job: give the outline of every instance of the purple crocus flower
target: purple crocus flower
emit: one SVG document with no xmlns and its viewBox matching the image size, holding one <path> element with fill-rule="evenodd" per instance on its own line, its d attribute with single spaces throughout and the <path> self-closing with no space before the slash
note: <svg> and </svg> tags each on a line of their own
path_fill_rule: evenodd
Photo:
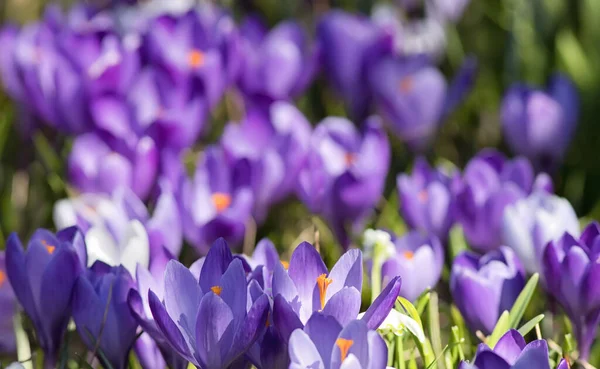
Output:
<svg viewBox="0 0 600 369">
<path fill-rule="evenodd" d="M 149 294 L 149 305 L 157 325 L 161 332 L 175 351 L 199 368 L 206 369 L 219 369 L 226 368 L 241 357 L 255 341 L 264 329 L 269 309 L 269 299 L 263 293 L 247 311 L 248 292 L 245 273 L 241 260 L 234 258 L 228 246 L 222 238 L 214 243 L 203 264 L 198 281 L 190 271 L 174 259 L 167 264 L 164 282 L 165 291 L 164 302 L 151 290 Z"/>
<path fill-rule="evenodd" d="M 579 114 L 579 101 L 577 89 L 568 78 L 558 73 L 551 78 L 545 91 L 523 84 L 516 84 L 509 89 L 504 98 L 502 106 L 501 115 L 504 133 L 510 147 L 515 153 L 526 156 L 538 166 L 545 170 L 555 169 L 562 159 L 567 150 L 576 128 Z"/>
<path fill-rule="evenodd" d="M 367 18 L 335 10 L 327 13 L 320 21 L 317 27 L 317 37 L 321 47 L 323 67 L 325 74 L 337 92 L 344 100 L 352 114 L 352 118 L 361 120 L 365 118 L 369 109 L 370 94 L 367 82 L 367 72 L 374 62 L 383 55 L 391 54 L 393 46 L 393 38 L 390 33 L 374 24 Z"/>
<path fill-rule="evenodd" d="M 311 150 L 298 179 L 298 195 L 311 211 L 323 215 L 330 223 L 341 245 L 346 249 L 350 243 L 346 226 L 352 226 L 352 233 L 364 230 L 364 220 L 381 198 L 390 161 L 390 148 L 388 140 L 379 120 L 374 117 L 368 118 L 362 135 L 358 132 L 352 122 L 340 117 L 328 117 L 320 123 L 314 131 L 311 142 Z"/>
<path fill-rule="evenodd" d="M 311 316 L 304 329 L 297 329 L 292 333 L 289 341 L 290 369 L 316 368 L 320 369 L 331 368 L 356 369 L 385 369 L 387 361 L 387 345 L 377 332 L 369 329 L 366 323 L 360 320 L 354 320 L 343 326 L 333 318 L 320 313 L 316 313 Z"/>
<path fill-rule="evenodd" d="M 400 204 L 400 211 L 404 219 L 411 228 L 424 232 L 433 234 L 443 241 L 447 240 L 449 231 L 455 219 L 455 195 L 460 182 L 460 174 L 456 171 L 449 173 L 442 167 L 432 169 L 424 158 L 418 158 L 415 164 L 411 175 L 402 174 L 397 177 L 397 186 Z"/>
<path fill-rule="evenodd" d="M 43 229 L 37 230 L 30 239 L 25 252 L 21 242 L 15 233 L 11 234 L 7 240 L 6 247 L 6 274 L 17 298 L 24 310 L 31 320 L 35 329 L 38 341 L 44 353 L 45 367 L 52 368 L 56 366 L 61 342 L 69 322 L 71 297 L 79 275 L 84 271 L 87 256 L 82 234 L 73 226 L 55 234 Z"/>
<path fill-rule="evenodd" d="M 206 149 L 203 155 L 199 160 L 194 177 L 184 179 L 179 190 L 179 204 L 185 238 L 196 247 L 199 252 L 206 253 L 210 244 L 219 237 L 223 237 L 230 242 L 237 243 L 241 241 L 244 235 L 246 222 L 250 219 L 253 206 L 253 194 L 251 188 L 245 184 L 248 180 L 242 176 L 227 162 L 224 152 L 220 147 L 213 146 Z"/>
<path fill-rule="evenodd" d="M 240 27 L 240 32 L 244 36 L 243 43 L 244 63 L 239 83 L 242 91 L 249 96 L 263 97 L 272 100 L 287 100 L 303 92 L 312 80 L 318 66 L 318 58 L 315 48 L 310 46 L 306 34 L 297 22 L 289 21 L 283 22 L 268 32 L 265 25 L 255 17 L 248 17 Z"/>
<path fill-rule="evenodd" d="M 76 137 L 69 159 L 69 179 L 76 188 L 83 192 L 101 192 L 110 194 L 119 187 L 130 187 L 136 195 L 143 199 L 147 197 L 154 186 L 158 167 L 158 151 L 154 142 L 150 137 L 144 137 L 124 145 L 114 140 L 106 140 L 93 132 Z"/>
<path fill-rule="evenodd" d="M 304 241 L 293 251 L 287 272 L 282 264 L 276 264 L 272 282 L 274 299 L 273 314 L 274 324 L 283 338 L 287 340 L 294 329 L 303 327 L 316 310 L 336 319 L 338 323 L 344 326 L 357 317 L 360 310 L 362 281 L 362 253 L 357 249 L 349 250 L 343 255 L 329 272 L 320 256 L 313 246 Z M 400 290 L 400 277 L 395 276 L 369 308 L 362 319 L 366 322 L 370 329 L 376 329 L 392 308 Z"/>
<path fill-rule="evenodd" d="M 8 279 L 6 269 L 5 256 L 5 252 L 1 251 L 0 254 L 0 353 L 9 354 L 16 352 L 16 344 L 13 323 L 14 316 L 17 312 L 17 303 L 14 292 Z"/>
<path fill-rule="evenodd" d="M 382 285 L 386 285 L 397 276 L 405 276 L 400 295 L 411 301 L 415 301 L 426 289 L 435 287 L 440 277 L 444 261 L 444 254 L 442 245 L 436 236 L 427 236 L 415 231 L 413 231 L 401 237 L 393 239 L 397 252 L 383 263 L 381 271 Z"/>
<path fill-rule="evenodd" d="M 566 232 L 559 240 L 550 242 L 544 251 L 542 268 L 548 288 L 548 292 L 557 299 L 571 320 L 573 325 L 574 334 L 578 342 L 579 351 L 581 359 L 588 359 L 591 346 L 595 338 L 598 325 L 600 321 L 600 297 L 599 286 L 597 282 L 600 274 L 600 266 L 598 262 L 600 255 L 600 227 L 597 222 L 592 222 L 584 230 L 580 238 L 576 239 Z"/>
<path fill-rule="evenodd" d="M 262 287 L 266 293 L 272 297 L 272 280 L 275 266 L 279 264 L 286 265 L 290 265 L 279 259 L 279 255 L 275 246 L 267 237 L 258 242 L 251 257 L 249 257 L 242 255 L 251 267 L 253 271 L 259 270 L 260 276 L 258 276 L 257 281 Z"/>
<path fill-rule="evenodd" d="M 369 81 L 377 104 L 382 114 L 394 130 L 409 146 L 412 150 L 422 151 L 429 147 L 443 120 L 464 98 L 470 90 L 473 84 L 476 71 L 476 61 L 471 58 L 467 59 L 452 84 L 448 86 L 445 78 L 438 69 L 428 63 L 427 59 L 422 56 L 404 59 L 389 57 L 383 58 L 369 69 Z"/>
<path fill-rule="evenodd" d="M 480 256 L 467 250 L 457 256 L 453 262 L 450 280 L 450 288 L 454 301 L 465 320 L 472 331 L 481 331 L 486 335 L 491 333 L 498 319 L 503 311 L 510 310 L 525 284 L 525 276 L 523 268 L 512 249 L 503 246 L 482 256 Z"/>
<path fill-rule="evenodd" d="M 526 344 L 524 338 L 518 331 L 511 329 L 500 338 L 493 349 L 482 343 L 478 347 L 476 355 L 472 364 L 463 361 L 460 365 L 458 369 L 515 369 L 519 368 L 538 369 L 550 369 L 548 346 L 546 340 L 536 340 Z M 562 369 L 560 365 L 558 369 Z"/>
<path fill-rule="evenodd" d="M 311 128 L 309 123 L 300 111 L 291 104 L 284 102 L 275 102 L 266 109 L 254 109 L 248 112 L 244 120 L 238 124 L 228 124 L 221 138 L 221 144 L 229 162 L 238 169 L 239 183 L 245 183 L 252 188 L 255 204 L 254 215 L 259 223 L 265 219 L 270 205 L 285 198 L 293 191 L 298 176 L 309 150 L 311 135 Z"/>
<path fill-rule="evenodd" d="M 457 220 L 462 226 L 467 240 L 472 248 L 482 252 L 496 248 L 502 243 L 502 223 L 504 211 L 507 205 L 512 204 L 530 194 L 534 188 L 547 191 L 551 189 L 551 182 L 546 174 L 542 173 L 535 178 L 532 166 L 525 158 L 519 158 L 509 161 L 500 153 L 491 149 L 485 149 L 469 162 L 463 174 L 461 184 L 456 197 Z"/>
<path fill-rule="evenodd" d="M 95 353 L 102 364 L 117 369 L 123 369 L 127 367 L 128 356 L 135 340 L 138 325 L 131 312 L 127 302 L 128 291 L 135 287 L 133 279 L 127 270 L 123 266 L 111 267 L 101 262 L 96 262 L 88 271 L 80 276 L 75 285 L 72 304 L 73 316 L 79 335 L 88 348 Z"/>
</svg>

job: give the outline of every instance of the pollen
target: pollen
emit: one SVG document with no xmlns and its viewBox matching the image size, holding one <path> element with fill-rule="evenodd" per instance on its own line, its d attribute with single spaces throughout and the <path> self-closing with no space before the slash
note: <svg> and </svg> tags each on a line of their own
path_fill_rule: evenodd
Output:
<svg viewBox="0 0 600 369">
<path fill-rule="evenodd" d="M 285 261 L 280 261 L 285 270 L 288 270 L 289 268 L 289 262 Z"/>
<path fill-rule="evenodd" d="M 219 296 L 220 296 L 220 295 L 222 291 L 222 287 L 220 286 L 213 286 L 210 288 L 212 292 Z"/>
<path fill-rule="evenodd" d="M 188 62 L 190 66 L 191 67 L 195 69 L 200 68 L 204 63 L 204 53 L 198 49 L 194 49 L 189 52 L 188 57 Z"/>
<path fill-rule="evenodd" d="M 342 362 L 346 359 L 349 350 L 353 344 L 353 340 L 338 338 L 335 343 L 337 343 L 336 344 L 340 350 L 341 362 Z"/>
<path fill-rule="evenodd" d="M 325 303 L 326 292 L 328 287 L 333 281 L 331 278 L 327 278 L 327 274 L 322 274 L 317 277 L 317 284 L 319 291 L 321 310 L 324 309 Z"/>
<path fill-rule="evenodd" d="M 4 271 L 2 270 L 0 270 L 0 287 L 2 287 L 6 280 L 6 275 Z"/>
<path fill-rule="evenodd" d="M 212 201 L 218 213 L 220 213 L 227 209 L 230 205 L 232 200 L 230 195 L 229 194 L 217 192 L 217 193 L 212 194 Z"/>
<path fill-rule="evenodd" d="M 56 247 L 47 243 L 46 240 L 42 240 L 41 242 L 42 244 L 46 249 L 49 254 L 53 254 L 54 250 L 55 252 Z"/>
<path fill-rule="evenodd" d="M 412 260 L 414 257 L 414 253 L 411 251 L 405 251 L 403 254 L 404 258 L 408 260 Z"/>
<path fill-rule="evenodd" d="M 410 92 L 413 88 L 413 82 L 412 78 L 408 77 L 401 79 L 399 86 L 401 92 L 406 93 Z"/>
<path fill-rule="evenodd" d="M 426 202 L 428 199 L 428 193 L 426 189 L 422 189 L 418 194 L 417 197 L 420 202 Z"/>
<path fill-rule="evenodd" d="M 356 155 L 353 153 L 346 153 L 344 158 L 345 160 L 346 165 L 350 166 L 351 165 L 356 161 Z"/>
</svg>

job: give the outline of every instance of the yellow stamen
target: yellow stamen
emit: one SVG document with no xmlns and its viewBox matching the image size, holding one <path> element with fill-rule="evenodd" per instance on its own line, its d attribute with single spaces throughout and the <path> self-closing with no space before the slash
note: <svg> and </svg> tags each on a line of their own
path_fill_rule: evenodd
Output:
<svg viewBox="0 0 600 369">
<path fill-rule="evenodd" d="M 412 260 L 414 257 L 414 253 L 411 251 L 405 251 L 403 254 L 404 258 L 408 260 Z"/>
<path fill-rule="evenodd" d="M 191 67 L 195 69 L 199 68 L 200 67 L 204 64 L 204 53 L 198 49 L 194 49 L 189 52 L 188 57 L 188 62 L 190 66 Z"/>
<path fill-rule="evenodd" d="M 0 287 L 2 287 L 6 280 L 6 275 L 3 270 L 0 270 Z"/>
<path fill-rule="evenodd" d="M 220 295 L 222 291 L 222 287 L 218 286 L 213 286 L 210 288 L 212 292 L 219 296 L 220 296 Z"/>
<path fill-rule="evenodd" d="M 213 203 L 218 213 L 220 213 L 227 209 L 230 205 L 232 200 L 230 195 L 229 194 L 217 192 L 218 193 L 214 193 L 211 197 Z"/>
<path fill-rule="evenodd" d="M 321 310 L 324 309 L 325 303 L 326 292 L 328 287 L 333 281 L 331 278 L 327 278 L 327 274 L 322 274 L 317 277 L 317 284 L 319 289 L 320 297 Z"/>
<path fill-rule="evenodd" d="M 345 161 L 346 165 L 350 166 L 351 165 L 356 161 L 356 155 L 352 153 L 346 153 L 345 156 Z"/>
<path fill-rule="evenodd" d="M 353 344 L 353 340 L 339 338 L 336 340 L 336 344 L 340 350 L 341 362 L 342 363 L 346 358 L 348 354 L 348 352 L 350 348 Z"/>
<path fill-rule="evenodd" d="M 400 82 L 400 91 L 404 93 L 410 92 L 412 90 L 413 86 L 413 81 L 411 77 L 405 77 L 407 78 L 403 78 Z"/>
<path fill-rule="evenodd" d="M 54 250 L 55 252 L 56 247 L 47 243 L 46 240 L 42 240 L 41 242 L 42 244 L 46 249 L 49 254 L 53 254 Z"/>
<path fill-rule="evenodd" d="M 285 270 L 288 270 L 289 266 L 289 262 L 285 261 L 280 261 Z"/>
</svg>

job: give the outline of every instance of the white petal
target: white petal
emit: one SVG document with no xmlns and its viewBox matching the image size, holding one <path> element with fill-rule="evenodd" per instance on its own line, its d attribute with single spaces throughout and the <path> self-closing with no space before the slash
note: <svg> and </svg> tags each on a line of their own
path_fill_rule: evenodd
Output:
<svg viewBox="0 0 600 369">
<path fill-rule="evenodd" d="M 137 265 L 147 268 L 149 264 L 149 242 L 147 233 L 143 225 L 137 220 L 132 220 L 129 223 L 125 233 L 125 236 L 120 245 L 120 262 L 134 277 Z"/>
<path fill-rule="evenodd" d="M 68 199 L 58 200 L 55 205 L 53 211 L 53 217 L 54 223 L 57 229 L 60 230 L 77 224 L 77 216 L 74 205 L 72 200 Z"/>
<path fill-rule="evenodd" d="M 85 236 L 86 246 L 88 257 L 88 267 L 92 266 L 95 261 L 99 260 L 111 266 L 116 266 L 120 264 L 120 254 L 116 244 L 112 236 L 107 229 L 101 226 L 94 226 L 89 229 Z"/>
</svg>

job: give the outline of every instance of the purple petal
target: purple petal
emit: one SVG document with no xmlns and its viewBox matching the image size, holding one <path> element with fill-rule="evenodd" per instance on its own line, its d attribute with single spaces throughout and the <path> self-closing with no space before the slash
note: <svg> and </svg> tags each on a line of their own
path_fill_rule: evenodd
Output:
<svg viewBox="0 0 600 369">
<path fill-rule="evenodd" d="M 240 260 L 237 259 L 232 261 L 229 267 L 225 272 L 222 277 L 219 285 L 222 289 L 220 296 L 230 308 L 233 314 L 233 318 L 236 324 L 235 329 L 242 323 L 246 312 L 247 286 L 245 273 Z"/>
<path fill-rule="evenodd" d="M 312 311 L 313 293 L 315 290 L 317 279 L 320 275 L 329 273 L 319 254 L 313 246 L 306 242 L 303 242 L 295 249 L 292 255 L 289 266 L 288 273 L 295 285 L 298 291 L 298 295 L 302 304 L 300 312 L 300 317 L 302 321 L 306 321 L 310 315 Z"/>
<path fill-rule="evenodd" d="M 233 329 L 233 313 L 227 304 L 217 295 L 213 293 L 208 293 L 202 298 L 196 319 L 195 333 L 197 352 L 203 367 L 214 368 L 223 366 L 221 354 L 222 349 L 220 340 L 227 334 L 227 331 Z"/>
<path fill-rule="evenodd" d="M 493 351 L 507 361 L 510 365 L 514 365 L 514 364 L 526 345 L 525 341 L 523 337 L 518 331 L 512 329 L 505 333 L 496 344 Z"/>
<path fill-rule="evenodd" d="M 400 292 L 401 284 L 401 278 L 398 276 L 393 279 L 388 284 L 367 310 L 362 319 L 367 324 L 368 328 L 373 330 L 378 328 L 385 318 L 386 318 L 393 307 Z"/>
<path fill-rule="evenodd" d="M 199 281 L 201 289 L 205 293 L 209 291 L 211 287 L 218 285 L 221 278 L 227 269 L 233 258 L 231 251 L 223 238 L 219 238 L 214 242 L 207 255 L 201 271 Z"/>
<path fill-rule="evenodd" d="M 342 255 L 331 270 L 328 277 L 332 279 L 332 283 L 327 290 L 326 299 L 330 298 L 345 287 L 354 287 L 359 293 L 362 288 L 362 279 L 363 275 L 362 262 L 362 252 L 358 249 L 354 249 L 348 251 Z"/>
<path fill-rule="evenodd" d="M 329 358 L 324 359 L 320 357 L 320 353 L 315 345 L 307 333 L 300 329 L 296 329 L 291 335 L 289 339 L 288 349 L 291 363 L 289 369 L 296 369 L 313 368 L 322 369 L 326 368 L 325 363 L 329 363 Z"/>
<path fill-rule="evenodd" d="M 249 348 L 258 338 L 263 333 L 267 326 L 267 320 L 269 312 L 269 298 L 264 294 L 256 300 L 248 312 L 245 320 L 241 328 L 236 333 L 231 350 L 229 352 L 229 363 L 240 355 L 248 350 Z"/>
<path fill-rule="evenodd" d="M 334 294 L 326 304 L 323 310 L 323 314 L 334 317 L 342 326 L 346 326 L 350 321 L 355 320 L 360 311 L 361 299 L 361 294 L 355 287 L 346 287 Z"/>
<path fill-rule="evenodd" d="M 294 311 L 291 306 L 281 295 L 277 295 L 274 300 L 273 309 L 273 318 L 274 324 L 285 341 L 289 340 L 292 333 L 295 329 L 302 328 L 303 325 L 298 316 Z"/>
<path fill-rule="evenodd" d="M 510 369 L 550 369 L 548 358 L 548 348 L 546 340 L 537 340 L 530 343 L 526 346 L 514 365 Z"/>
<path fill-rule="evenodd" d="M 306 332 L 316 347 L 319 353 L 322 358 L 330 358 L 336 341 L 343 327 L 334 317 L 328 316 L 326 314 L 314 313 L 308 321 L 303 331 Z"/>
</svg>

